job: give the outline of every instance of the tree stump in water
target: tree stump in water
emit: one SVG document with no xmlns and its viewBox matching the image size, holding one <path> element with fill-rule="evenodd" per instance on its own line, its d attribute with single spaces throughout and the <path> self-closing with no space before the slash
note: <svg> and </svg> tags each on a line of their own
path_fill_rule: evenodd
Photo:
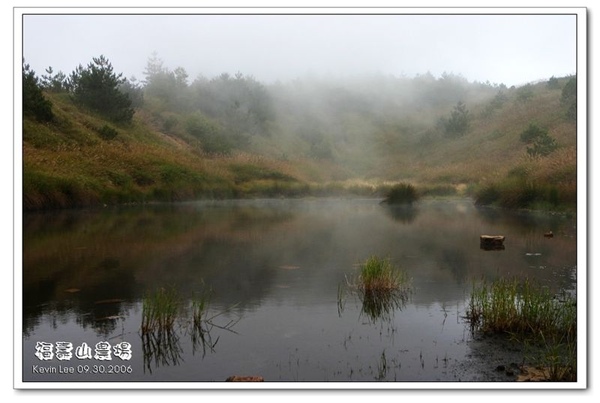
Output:
<svg viewBox="0 0 600 403">
<path fill-rule="evenodd" d="M 486 250 L 501 250 L 505 249 L 504 244 L 505 237 L 501 235 L 480 235 L 480 248 Z"/>
</svg>

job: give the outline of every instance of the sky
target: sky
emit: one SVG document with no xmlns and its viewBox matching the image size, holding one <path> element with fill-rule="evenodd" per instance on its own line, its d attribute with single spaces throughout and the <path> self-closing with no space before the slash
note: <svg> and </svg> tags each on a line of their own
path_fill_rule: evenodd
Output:
<svg viewBox="0 0 600 403">
<path fill-rule="evenodd" d="M 308 75 L 341 77 L 377 73 L 411 77 L 429 72 L 438 78 L 443 72 L 461 75 L 468 80 L 518 86 L 533 81 L 576 74 L 576 15 L 515 15 L 518 9 L 506 14 L 459 15 L 455 14 L 405 15 L 350 15 L 342 13 L 331 15 L 246 15 L 242 14 L 232 15 L 145 15 L 142 8 L 137 15 L 107 14 L 23 15 L 23 55 L 25 60 L 38 75 L 44 74 L 47 67 L 69 74 L 80 64 L 84 66 L 100 55 L 107 56 L 116 71 L 143 81 L 145 65 L 154 51 L 170 70 L 183 66 L 192 81 L 200 75 L 211 78 L 225 72 L 232 74 L 239 72 L 264 82 L 285 81 Z"/>
</svg>

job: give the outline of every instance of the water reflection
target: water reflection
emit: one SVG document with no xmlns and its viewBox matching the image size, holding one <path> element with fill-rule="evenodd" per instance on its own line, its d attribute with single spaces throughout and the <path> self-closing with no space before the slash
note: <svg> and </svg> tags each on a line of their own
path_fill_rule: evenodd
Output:
<svg viewBox="0 0 600 403">
<path fill-rule="evenodd" d="M 393 290 L 390 291 L 368 290 L 359 294 L 362 305 L 361 308 L 361 317 L 365 316 L 371 323 L 375 323 L 379 321 L 391 322 L 394 312 L 402 310 L 408 299 L 408 295 L 402 292 Z"/>
<path fill-rule="evenodd" d="M 48 333 L 62 339 L 65 330 L 90 343 L 76 332 L 93 333 L 100 339 L 135 334 L 141 369 L 163 380 L 189 373 L 190 380 L 225 379 L 232 374 L 232 363 L 239 363 L 243 370 L 272 379 L 322 379 L 323 368 L 337 367 L 328 376 L 360 380 L 359 365 L 386 352 L 388 364 L 421 346 L 395 346 L 395 359 L 389 345 L 401 344 L 440 336 L 439 345 L 454 349 L 449 343 L 464 336 L 459 311 L 474 278 L 491 280 L 507 275 L 528 277 L 552 288 L 574 289 L 576 285 L 577 245 L 573 221 L 567 217 L 508 212 L 473 207 L 469 200 L 424 201 L 410 208 L 380 205 L 378 200 L 273 200 L 187 203 L 26 214 L 23 225 L 23 329 L 27 344 Z M 206 286 L 212 290 L 211 309 L 227 313 L 196 329 L 188 323 L 174 332 L 139 336 L 141 299 L 148 290 L 171 286 L 181 295 L 190 295 Z M 408 299 L 394 295 L 356 295 L 356 306 L 345 306 L 335 299 L 340 281 L 356 264 L 373 255 L 388 257 L 412 278 L 413 291 Z M 506 249 L 498 254 L 479 249 L 479 236 L 488 233 L 506 235 Z M 437 324 L 439 306 L 455 307 L 456 323 L 445 323 L 441 335 Z M 411 372 L 406 361 L 395 370 L 398 376 L 430 376 Z M 395 330 L 383 340 L 375 323 Z M 293 372 L 281 357 L 298 359 Z M 552 229 L 554 238 L 542 236 Z M 343 339 L 349 334 L 355 335 L 350 342 Z M 451 329 L 459 335 L 446 335 Z"/>
<path fill-rule="evenodd" d="M 161 366 L 172 366 L 179 365 L 182 360 L 183 350 L 177 332 L 173 329 L 165 329 L 141 334 L 143 354 L 144 369 L 151 373 L 153 368 L 157 368 Z"/>
<path fill-rule="evenodd" d="M 409 224 L 413 222 L 416 218 L 418 214 L 418 207 L 411 205 L 397 205 L 381 204 L 382 207 L 386 213 L 396 221 L 400 222 L 404 224 Z"/>
<path fill-rule="evenodd" d="M 361 307 L 359 314 L 359 318 L 366 318 L 368 323 L 374 324 L 379 322 L 384 323 L 392 323 L 395 311 L 401 311 L 409 300 L 412 291 L 408 283 L 404 284 L 392 285 L 384 287 L 365 287 L 358 283 L 350 283 L 346 277 L 346 281 L 338 286 L 338 316 L 342 316 L 348 298 L 358 298 Z"/>
</svg>

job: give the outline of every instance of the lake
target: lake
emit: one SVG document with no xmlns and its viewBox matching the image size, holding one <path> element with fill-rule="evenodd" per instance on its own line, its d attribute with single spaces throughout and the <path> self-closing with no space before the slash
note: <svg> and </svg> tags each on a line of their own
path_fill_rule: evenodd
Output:
<svg viewBox="0 0 600 403">
<path fill-rule="evenodd" d="M 409 382 L 469 382 L 510 381 L 509 376 L 496 370 L 499 363 L 509 365 L 525 353 L 516 346 L 505 346 L 493 356 L 487 354 L 463 317 L 474 281 L 510 277 L 527 277 L 556 290 L 577 290 L 577 220 L 563 215 L 475 207 L 470 199 L 428 199 L 409 207 L 390 207 L 375 199 L 277 199 L 261 200 L 210 201 L 26 213 L 23 222 L 23 382 L 221 382 L 233 375 L 261 376 L 268 382 L 365 382 L 386 381 Z M 370 255 L 387 258 L 411 277 L 409 297 L 378 313 L 366 309 L 359 295 L 343 287 Z M 162 288 L 175 291 L 189 308 L 191 297 L 210 291 L 206 320 L 200 329 L 193 326 L 187 313 L 182 312 L 171 332 L 141 335 L 143 296 Z M 478 238 L 483 234 L 506 236 L 503 250 L 482 250 Z M 552 230 L 552 239 L 543 235 Z"/>
</svg>

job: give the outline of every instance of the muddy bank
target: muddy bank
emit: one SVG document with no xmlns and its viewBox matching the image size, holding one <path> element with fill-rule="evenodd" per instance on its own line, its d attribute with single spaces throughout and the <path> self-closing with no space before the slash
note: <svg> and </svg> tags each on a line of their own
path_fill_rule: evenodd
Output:
<svg viewBox="0 0 600 403">
<path fill-rule="evenodd" d="M 457 382 L 512 382 L 547 381 L 547 374 L 537 368 L 536 358 L 542 354 L 542 350 L 513 340 L 509 336 L 476 336 L 468 342 L 470 352 L 463 361 L 454 364 L 452 371 Z"/>
</svg>

